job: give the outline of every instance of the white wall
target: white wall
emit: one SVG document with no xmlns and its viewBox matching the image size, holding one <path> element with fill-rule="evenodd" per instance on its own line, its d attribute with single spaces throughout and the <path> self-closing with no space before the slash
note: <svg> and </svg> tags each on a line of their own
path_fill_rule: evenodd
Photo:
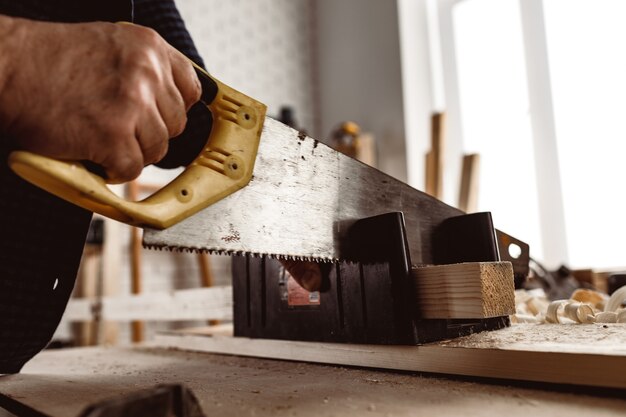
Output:
<svg viewBox="0 0 626 417">
<path fill-rule="evenodd" d="M 429 26 L 429 13 L 428 0 L 398 0 L 398 11 L 402 73 L 403 100 L 404 110 L 404 122 L 406 138 L 407 182 L 417 189 L 424 189 L 425 177 L 424 156 L 430 149 L 430 130 L 431 116 L 437 106 L 442 110 L 443 102 L 437 103 L 437 85 L 432 81 L 439 68 L 432 68 L 436 61 L 432 58 L 438 50 L 430 41 L 429 33 L 437 29 Z"/>
<path fill-rule="evenodd" d="M 373 132 L 379 151 L 379 166 L 383 171 L 406 181 L 405 138 L 397 5 L 396 1 L 382 0 L 317 0 L 315 9 L 318 35 L 317 48 L 317 63 L 319 82 L 319 104 L 320 120 L 319 139 L 324 140 L 337 124 L 346 120 L 356 121 L 365 131 Z"/>
</svg>

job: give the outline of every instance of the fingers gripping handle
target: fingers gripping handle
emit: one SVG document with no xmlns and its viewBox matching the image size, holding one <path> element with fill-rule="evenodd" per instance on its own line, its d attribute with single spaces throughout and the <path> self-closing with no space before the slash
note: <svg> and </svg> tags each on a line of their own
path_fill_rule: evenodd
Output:
<svg viewBox="0 0 626 417">
<path fill-rule="evenodd" d="M 266 111 L 265 105 L 223 84 L 198 67 L 196 68 L 203 90 L 201 100 L 212 113 L 213 122 L 210 134 L 202 151 L 177 178 L 144 200 L 136 202 L 126 200 L 118 196 L 108 188 L 103 178 L 90 172 L 79 162 L 57 160 L 23 151 L 12 152 L 9 157 L 9 165 L 13 171 L 26 180 L 68 201 L 84 208 L 132 225 L 166 228 L 176 223 L 245 186 L 251 179 Z"/>
</svg>

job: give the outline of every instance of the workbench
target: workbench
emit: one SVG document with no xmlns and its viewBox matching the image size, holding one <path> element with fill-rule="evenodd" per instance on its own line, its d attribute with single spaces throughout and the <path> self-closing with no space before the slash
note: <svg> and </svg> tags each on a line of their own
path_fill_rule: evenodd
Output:
<svg viewBox="0 0 626 417">
<path fill-rule="evenodd" d="M 449 378 L 424 374 L 366 369 L 183 351 L 145 345 L 113 348 L 99 347 L 44 351 L 27 364 L 21 374 L 0 376 L 0 406 L 14 411 L 35 410 L 51 417 L 77 417 L 89 404 L 121 396 L 134 391 L 166 383 L 183 383 L 193 391 L 207 416 L 346 416 L 350 415 L 393 416 L 520 416 L 526 417 L 587 415 L 600 416 L 622 416 L 626 410 L 625 391 L 564 387 L 493 380 L 480 380 L 465 378 Z"/>
</svg>

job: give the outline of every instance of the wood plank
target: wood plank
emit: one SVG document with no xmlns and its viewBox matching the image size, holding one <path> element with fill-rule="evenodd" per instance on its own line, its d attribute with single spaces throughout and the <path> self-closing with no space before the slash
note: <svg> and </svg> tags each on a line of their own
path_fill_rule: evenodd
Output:
<svg viewBox="0 0 626 417">
<path fill-rule="evenodd" d="M 220 336 L 209 336 L 171 332 L 158 335 L 155 342 L 158 346 L 185 350 L 298 361 L 411 371 L 576 385 L 594 386 L 626 389 L 626 335 L 623 325 L 553 325 L 519 324 L 499 331 L 485 332 L 461 338 L 419 346 L 395 346 L 340 344 L 239 338 Z"/>
<path fill-rule="evenodd" d="M 417 303 L 422 317 L 430 319 L 465 318 L 484 318 L 506 316 L 515 313 L 514 281 L 511 263 L 507 262 L 476 262 L 446 265 L 428 266 L 413 269 L 412 274 L 415 279 Z"/>
<path fill-rule="evenodd" d="M 432 151 L 427 152 L 424 159 L 425 165 L 425 179 L 424 192 L 432 196 L 435 196 L 437 187 L 436 176 L 436 169 L 434 155 Z"/>
<path fill-rule="evenodd" d="M 443 177 L 444 167 L 445 145 L 445 113 L 434 113 L 431 117 L 431 148 L 426 157 L 426 185 L 425 192 L 439 199 L 443 199 Z"/>
<path fill-rule="evenodd" d="M 463 156 L 459 193 L 458 208 L 468 213 L 472 213 L 477 211 L 478 194 L 479 184 L 479 168 L 480 158 L 479 154 L 468 154 Z"/>
<path fill-rule="evenodd" d="M 147 293 L 136 295 L 129 295 L 113 297 L 104 297 L 101 302 L 100 316 L 103 320 L 116 321 L 146 320 L 161 321 L 198 320 L 232 320 L 232 286 L 216 286 L 208 288 L 201 288 L 164 292 Z M 98 300 L 86 298 L 81 299 L 72 299 L 68 304 L 64 318 L 71 321 L 88 321 L 92 319 L 95 304 Z"/>
<path fill-rule="evenodd" d="M 127 393 L 167 383 L 185 383 L 197 396 L 206 415 L 228 417 L 250 416 L 305 417 L 336 417 L 362 415 L 377 417 L 406 417 L 418 415 L 449 417 L 468 415 L 480 417 L 567 417 L 580 415 L 607 417 L 622 416 L 626 406 L 626 399 L 594 396 L 586 392 L 547 391 L 525 386 L 499 385 L 369 369 L 361 369 L 179 351 L 147 347 L 122 347 L 112 348 L 96 347 L 43 352 L 28 363 L 21 374 L 0 377 L 0 406 L 20 404 L 51 417 L 75 417 L 90 404 L 109 398 L 119 398 Z"/>
</svg>

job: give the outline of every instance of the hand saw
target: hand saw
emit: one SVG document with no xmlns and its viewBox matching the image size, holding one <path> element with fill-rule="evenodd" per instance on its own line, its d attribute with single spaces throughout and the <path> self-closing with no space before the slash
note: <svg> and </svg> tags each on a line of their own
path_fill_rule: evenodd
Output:
<svg viewBox="0 0 626 417">
<path fill-rule="evenodd" d="M 75 204 L 117 220 L 145 228 L 143 244 L 150 248 L 198 251 L 223 254 L 250 254 L 285 259 L 330 262 L 347 259 L 349 251 L 343 242 L 351 225 L 357 220 L 390 212 L 403 212 L 406 225 L 408 245 L 413 264 L 433 263 L 431 245 L 432 230 L 448 218 L 464 213 L 377 170 L 338 152 L 310 137 L 266 116 L 266 106 L 217 80 L 196 66 L 203 90 L 201 100 L 212 114 L 212 126 L 205 147 L 178 177 L 154 194 L 139 202 L 127 201 L 109 190 L 104 179 L 88 171 L 80 162 L 60 161 L 22 151 L 13 152 L 9 159 L 9 166 L 23 178 Z"/>
</svg>

